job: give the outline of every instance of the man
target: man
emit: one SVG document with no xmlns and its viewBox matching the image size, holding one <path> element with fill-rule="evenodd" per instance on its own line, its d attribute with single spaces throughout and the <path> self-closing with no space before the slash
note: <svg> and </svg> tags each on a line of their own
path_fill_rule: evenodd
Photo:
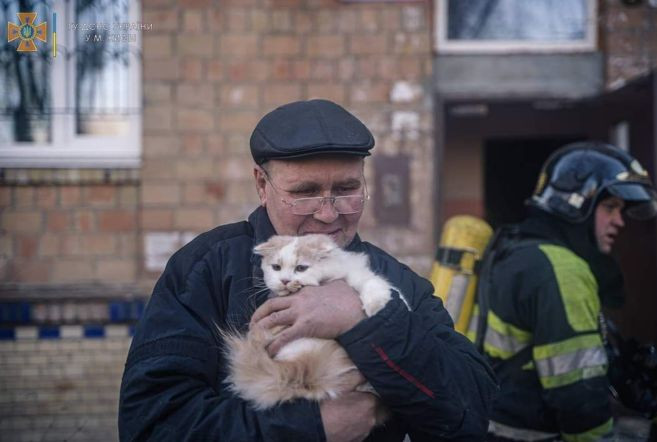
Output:
<svg viewBox="0 0 657 442">
<path fill-rule="evenodd" d="M 608 398 L 607 359 L 599 328 L 600 302 L 610 306 L 621 279 L 614 262 L 608 255 L 624 223 L 623 214 L 644 220 L 655 215 L 657 205 L 653 188 L 646 172 L 634 158 L 626 152 L 606 144 L 586 142 L 567 146 L 557 151 L 547 160 L 539 177 L 536 190 L 529 201 L 530 215 L 504 241 L 504 234 L 495 249 L 495 258 L 484 262 L 479 304 L 486 322 L 471 321 L 471 329 L 477 326 L 484 350 L 499 379 L 501 391 L 495 402 L 491 418 L 489 440 L 551 441 L 597 441 L 608 437 L 612 429 L 612 417 Z"/>
<path fill-rule="evenodd" d="M 364 158 L 375 143 L 370 132 L 358 119 L 334 103 L 323 100 L 290 103 L 267 114 L 256 127 L 251 138 L 255 183 L 262 206 L 253 212 L 247 221 L 221 226 L 196 238 L 172 257 L 155 288 L 142 320 L 138 325 L 126 363 L 120 398 L 119 425 L 121 440 L 322 441 L 402 441 L 407 433 L 414 440 L 480 440 L 485 437 L 490 398 L 496 387 L 488 367 L 469 342 L 453 330 L 451 319 L 433 292 L 431 284 L 382 251 L 360 240 L 356 232 L 367 195 L 363 173 Z M 267 348 L 272 355 L 287 342 L 303 336 L 337 339 L 394 415 L 383 427 L 373 429 L 375 397 L 371 394 L 354 391 L 336 399 L 317 402 L 298 399 L 260 412 L 229 392 L 224 384 L 226 368 L 217 328 L 245 330 L 250 327 L 289 326 Z M 342 281 L 303 289 L 293 296 L 269 299 L 256 285 L 262 276 L 259 257 L 251 253 L 254 246 L 275 234 L 302 235 L 312 233 L 329 234 L 343 248 L 368 254 L 373 270 L 384 275 L 410 301 L 410 312 L 397 294 L 377 315 L 365 319 L 358 295 Z"/>
</svg>

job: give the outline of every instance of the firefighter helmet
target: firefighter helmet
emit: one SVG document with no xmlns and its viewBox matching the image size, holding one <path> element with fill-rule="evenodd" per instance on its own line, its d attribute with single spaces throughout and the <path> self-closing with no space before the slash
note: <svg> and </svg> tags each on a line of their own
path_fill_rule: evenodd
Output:
<svg viewBox="0 0 657 442">
<path fill-rule="evenodd" d="M 649 219 L 657 214 L 657 196 L 646 170 L 627 152 L 609 144 L 597 142 L 579 142 L 570 144 L 554 152 L 544 164 L 534 192 L 527 204 L 538 208 L 573 223 L 581 223 L 590 216 L 601 194 L 605 191 L 624 200 L 626 204 L 625 214 L 634 219 Z"/>
</svg>

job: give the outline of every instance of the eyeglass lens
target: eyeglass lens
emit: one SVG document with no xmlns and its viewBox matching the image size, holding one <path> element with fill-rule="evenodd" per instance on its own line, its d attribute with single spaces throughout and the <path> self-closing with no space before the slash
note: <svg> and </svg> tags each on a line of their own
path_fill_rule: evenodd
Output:
<svg viewBox="0 0 657 442">
<path fill-rule="evenodd" d="M 297 199 L 292 202 L 293 208 L 293 213 L 300 215 L 306 215 L 313 214 L 321 210 L 321 209 L 325 203 L 332 204 L 338 214 L 351 214 L 359 212 L 363 209 L 364 203 L 364 197 L 361 195 L 356 195 L 352 196 L 324 197 L 303 198 Z"/>
</svg>

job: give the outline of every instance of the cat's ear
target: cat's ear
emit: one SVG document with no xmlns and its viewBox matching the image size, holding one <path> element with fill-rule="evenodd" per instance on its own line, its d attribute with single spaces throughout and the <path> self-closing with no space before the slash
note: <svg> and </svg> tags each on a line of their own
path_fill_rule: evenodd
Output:
<svg viewBox="0 0 657 442">
<path fill-rule="evenodd" d="M 330 236 L 322 234 L 310 234 L 303 237 L 304 239 L 304 245 L 307 252 L 316 259 L 319 260 L 326 257 L 334 250 L 338 248 L 338 245 L 334 242 Z"/>
<path fill-rule="evenodd" d="M 255 254 L 263 256 L 267 256 L 279 250 L 284 246 L 290 242 L 293 237 L 290 236 L 274 235 L 266 241 L 255 246 L 253 250 Z"/>
</svg>

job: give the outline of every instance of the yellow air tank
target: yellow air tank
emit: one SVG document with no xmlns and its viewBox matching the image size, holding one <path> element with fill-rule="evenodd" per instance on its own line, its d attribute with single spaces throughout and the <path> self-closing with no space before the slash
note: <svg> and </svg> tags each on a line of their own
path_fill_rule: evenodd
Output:
<svg viewBox="0 0 657 442">
<path fill-rule="evenodd" d="M 493 232 L 492 228 L 482 219 L 466 215 L 458 215 L 447 220 L 444 226 L 430 278 L 435 290 L 435 295 L 442 299 L 455 324 L 455 329 L 462 334 L 466 334 L 475 301 L 476 283 L 477 285 L 476 265 L 481 258 Z"/>
</svg>

